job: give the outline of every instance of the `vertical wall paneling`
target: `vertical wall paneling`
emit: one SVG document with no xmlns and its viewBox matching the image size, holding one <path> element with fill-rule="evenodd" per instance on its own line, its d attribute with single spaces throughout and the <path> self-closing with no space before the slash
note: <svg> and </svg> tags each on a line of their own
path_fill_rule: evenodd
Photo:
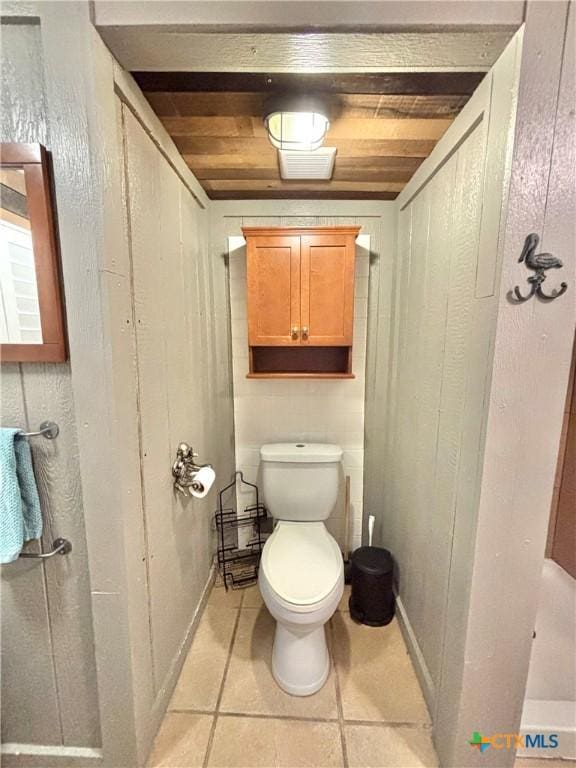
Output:
<svg viewBox="0 0 576 768">
<path fill-rule="evenodd" d="M 147 728 L 141 724 L 148 724 L 150 711 L 155 700 L 152 675 L 152 650 L 148 604 L 149 584 L 146 531 L 142 482 L 140 400 L 136 335 L 136 319 L 133 298 L 134 273 L 130 245 L 130 217 L 128 187 L 126 179 L 127 158 L 122 104 L 110 86 L 114 76 L 113 61 L 110 56 L 106 61 L 106 78 L 96 78 L 103 86 L 97 102 L 108 111 L 105 152 L 114 159 L 114 180 L 104 201 L 105 207 L 108 265 L 103 277 L 110 299 L 111 338 L 114 360 L 112 370 L 114 385 L 115 422 L 123 443 L 123 481 L 121 492 L 124 526 L 127 533 L 124 539 L 124 548 L 131 588 L 127 591 L 130 634 L 139 640 L 131 645 L 134 714 L 136 742 L 140 755 L 147 751 Z"/>
<path fill-rule="evenodd" d="M 547 240 L 554 238 L 551 247 L 556 251 L 565 249 L 570 233 L 570 211 L 576 208 L 575 199 L 576 195 L 573 179 L 576 175 L 576 151 L 573 140 L 575 123 L 576 65 L 576 13 L 573 3 L 570 8 L 566 31 L 566 45 L 560 89 L 555 139 L 555 149 L 551 166 L 551 178 L 545 230 Z M 576 530 L 576 341 L 575 337 L 571 376 L 564 419 L 563 437 L 567 444 L 561 445 L 555 484 L 557 483 L 557 508 L 554 512 L 549 531 L 551 551 L 549 555 L 576 579 Z"/>
<path fill-rule="evenodd" d="M 73 554 L 41 564 L 26 560 L 2 569 L 3 763 L 19 766 L 41 758 L 48 764 L 77 765 L 104 759 L 110 765 L 143 764 L 179 672 L 210 577 L 213 551 L 211 520 L 216 489 L 203 501 L 186 501 L 174 495 L 170 470 L 179 441 L 190 441 L 203 459 L 214 464 L 219 483 L 228 481 L 234 465 L 234 455 L 226 265 L 211 260 L 208 201 L 129 76 L 118 68 L 90 24 L 88 7 L 79 3 L 39 4 L 40 22 L 3 26 L 3 55 L 9 55 L 11 66 L 2 68 L 3 140 L 42 141 L 52 150 L 70 342 L 71 365 L 2 366 L 2 423 L 32 429 L 44 418 L 55 418 L 62 431 L 57 441 L 32 443 L 46 527 L 44 547 L 56 534 L 70 536 Z M 90 546 L 86 550 L 84 523 Z"/>
<path fill-rule="evenodd" d="M 556 254 L 564 261 L 563 278 L 572 288 L 576 277 L 575 217 L 574 80 L 574 5 L 569 2 L 528 2 L 518 101 L 518 112 L 508 206 L 501 230 L 504 255 L 502 273 L 497 275 L 498 315 L 495 337 L 490 398 L 488 402 L 485 446 L 478 471 L 482 473 L 476 531 L 472 547 L 468 530 L 457 531 L 459 561 L 457 570 L 467 568 L 471 584 L 464 631 L 452 645 L 450 676 L 459 686 L 445 689 L 446 706 L 439 711 L 438 736 L 443 741 L 441 758 L 447 765 L 482 764 L 481 755 L 470 755 L 465 741 L 471 729 L 481 723 L 486 732 L 515 732 L 519 726 L 536 613 L 546 535 L 569 372 L 576 313 L 574 295 L 552 302 L 533 301 L 519 306 L 508 301 L 509 288 L 526 280 L 517 259 L 527 233 L 534 231 L 541 235 L 540 250 Z M 513 751 L 503 750 L 492 757 L 495 766 L 513 766 Z M 533 404 L 544 402 L 546 408 L 535 408 Z"/>
<path fill-rule="evenodd" d="M 423 533 L 426 538 L 424 579 L 435 570 L 441 575 L 435 588 L 444 596 L 449 564 L 452 509 L 439 503 L 435 492 L 439 469 L 437 461 L 429 461 L 430 456 L 434 457 L 440 452 L 439 437 L 443 383 L 446 323 L 450 289 L 450 267 L 455 245 L 451 240 L 451 229 L 456 213 L 454 207 L 454 191 L 456 187 L 457 156 L 453 156 L 429 185 L 429 200 L 437 198 L 443 201 L 441 209 L 434 207 L 428 223 L 428 243 L 426 264 L 419 354 L 421 363 L 420 380 L 421 429 L 418 434 L 418 459 L 423 462 L 418 480 L 417 510 L 429 510 L 424 520 Z M 433 601 L 422 599 L 418 608 L 421 618 L 418 630 L 425 633 L 422 644 L 431 677 L 435 686 L 438 682 L 444 609 Z"/>
<path fill-rule="evenodd" d="M 510 46 L 399 197 L 397 248 L 393 284 L 394 302 L 389 319 L 378 311 L 377 345 L 370 344 L 369 375 L 384 383 L 367 393 L 366 484 L 365 499 L 381 499 L 378 511 L 378 542 L 392 550 L 397 566 L 398 609 L 431 711 L 435 718 L 441 690 L 445 690 L 444 659 L 451 650 L 452 635 L 445 636 L 447 625 L 451 632 L 466 634 L 458 619 L 465 613 L 469 576 L 464 569 L 455 574 L 452 564 L 455 530 L 466 528 L 473 541 L 487 390 L 496 313 L 492 284 L 500 263 L 499 242 L 500 211 L 506 198 L 506 173 L 509 168 L 511 120 L 514 108 L 518 37 Z M 379 335 L 392 328 L 390 344 L 381 344 Z M 388 393 L 387 402 L 377 395 L 380 386 Z M 385 283 L 380 269 L 380 292 Z M 374 472 L 379 461 L 381 472 Z"/>
<path fill-rule="evenodd" d="M 73 555 L 43 564 L 30 560 L 2 566 L 2 741 L 21 745 L 24 752 L 29 744 L 79 748 L 100 746 L 100 738 L 89 585 L 75 414 L 72 395 L 70 364 L 3 364 L 1 368 L 1 424 L 36 430 L 41 420 L 52 419 L 60 425 L 60 435 L 56 441 L 36 440 L 31 443 L 44 521 L 43 549 L 50 549 L 54 538 L 64 535 L 74 543 Z M 35 23 L 2 25 L 2 59 L 11 65 L 2 65 L 2 141 L 40 142 L 51 148 L 42 46 L 42 27 Z M 37 550 L 37 542 L 28 546 Z"/>
<path fill-rule="evenodd" d="M 36 440 L 33 449 L 36 479 L 41 499 L 44 522 L 43 550 L 51 549 L 55 538 L 63 536 L 78 544 L 74 559 L 55 558 L 54 568 L 44 567 L 55 670 L 62 728 L 62 741 L 65 746 L 94 747 L 101 745 L 97 713 L 97 693 L 89 596 L 90 585 L 86 565 L 85 529 L 82 513 L 82 491 L 78 466 L 79 461 L 75 414 L 69 387 L 62 387 L 62 373 L 56 365 L 22 365 L 24 390 L 29 424 L 35 428 L 48 416 L 60 425 L 60 434 L 55 441 Z"/>
<path fill-rule="evenodd" d="M 11 704 L 2 718 L 2 741 L 28 742 L 31 736 L 40 743 L 57 744 L 62 740 L 44 576 L 41 568 L 30 568 L 30 563 L 18 562 L 9 567 L 2 566 L 2 618 L 1 627 L 2 671 L 2 700 Z M 4 27 L 2 36 L 3 56 L 14 62 L 13 71 L 2 66 L 2 141 L 46 141 L 45 98 L 43 83 L 40 26 L 27 24 Z M 28 425 L 21 364 L 3 364 L 1 368 L 0 399 L 2 425 Z M 27 668 L 30 658 L 34 659 L 34 678 L 41 682 L 39 696 L 31 696 L 31 689 L 22 683 L 20 670 Z M 38 550 L 35 541 L 29 547 Z"/>
<path fill-rule="evenodd" d="M 90 26 L 87 6 L 72 3 L 38 4 L 42 24 L 5 24 L 1 51 L 15 65 L 2 71 L 2 139 L 45 142 L 53 152 L 73 364 L 60 366 L 2 365 L 2 423 L 33 428 L 45 417 L 59 420 L 63 433 L 55 444 L 33 444 L 48 539 L 59 533 L 74 539 L 73 556 L 49 564 L 17 563 L 2 572 L 3 741 L 53 748 L 61 763 L 99 757 L 101 727 L 110 764 L 134 764 L 137 751 L 143 762 L 186 647 L 209 571 L 212 550 L 210 519 L 216 493 L 200 504 L 173 496 L 169 471 L 177 442 L 187 440 L 217 469 L 219 485 L 231 476 L 237 444 L 237 465 L 256 469 L 260 442 L 302 435 L 344 442 L 355 510 L 354 546 L 359 543 L 362 510 L 378 515 L 377 540 L 397 555 L 400 611 L 435 715 L 437 744 L 444 766 L 482 759 L 465 744 L 472 727 L 513 730 L 521 715 L 518 695 L 530 642 L 530 600 L 535 592 L 553 476 L 554 418 L 560 416 L 568 370 L 557 371 L 570 342 L 557 328 L 574 329 L 574 304 L 570 299 L 512 307 L 505 303 L 505 291 L 520 279 L 516 256 L 527 230 L 540 231 L 543 248 L 559 254 L 573 278 L 573 175 L 573 32 L 566 32 L 567 2 L 529 3 L 516 158 L 511 165 L 509 150 L 518 61 L 511 47 L 494 69 L 489 103 L 458 137 L 456 123 L 434 152 L 446 162 L 425 161 L 399 202 L 397 250 L 395 254 L 396 204 L 322 201 L 242 201 L 208 204 L 166 136 L 118 67 L 116 85 L 128 102 L 122 135 L 112 78 L 113 61 Z M 321 416 L 326 382 L 310 382 L 296 393 L 291 382 L 246 382 L 243 335 L 242 260 L 228 262 L 227 238 L 238 236 L 242 225 L 304 225 L 357 222 L 370 237 L 370 255 L 359 261 L 358 306 L 354 365 L 364 370 L 361 340 L 369 329 L 366 382 L 343 382 Z M 513 179 L 504 250 L 500 217 L 509 170 Z M 234 351 L 235 395 L 249 407 L 237 409 L 234 440 L 230 351 Z M 279 432 L 269 430 L 280 404 L 292 417 Z M 501 648 L 517 651 L 518 663 L 503 668 Z M 492 758 L 506 766 L 514 756 L 502 751 Z M 528 351 L 538 338 L 538 369 Z M 501 694 L 495 702 L 484 696 L 488 685 Z M 366 392 L 366 433 L 359 427 Z M 533 409 L 533 398 L 547 401 L 547 409 Z M 19 762 L 13 748 L 6 762 Z"/>
<path fill-rule="evenodd" d="M 124 541 L 130 530 L 126 523 L 123 504 L 128 462 L 123 459 L 138 448 L 126 443 L 116 401 L 118 374 L 114 369 L 114 335 L 121 331 L 112 325 L 118 318 L 110 312 L 111 287 L 119 297 L 124 275 L 115 272 L 110 254 L 117 249 L 121 254 L 124 243 L 109 236 L 122 215 L 120 207 L 108 206 L 110 189 L 116 186 L 122 161 L 117 151 L 110 151 L 109 129 L 115 125 L 114 99 L 102 99 L 103 95 L 113 96 L 111 58 L 90 24 L 90 9 L 81 3 L 38 3 L 41 25 L 55 194 L 66 301 L 71 373 L 71 400 L 76 411 L 79 470 L 82 486 L 82 512 L 87 534 L 88 551 L 74 554 L 85 578 L 90 577 L 94 653 L 96 657 L 97 685 L 91 686 L 97 697 L 91 712 L 99 712 L 103 745 L 98 757 L 128 763 L 134 758 L 136 737 L 134 718 L 132 666 L 130 656 L 130 584 L 135 575 L 126 569 Z M 64 754 L 61 762 L 84 759 L 86 755 Z"/>
<path fill-rule="evenodd" d="M 130 403 L 129 426 L 138 448 L 138 486 L 131 491 L 131 526 L 138 534 L 128 542 L 127 562 L 140 573 L 131 586 L 131 632 L 138 640 L 133 656 L 133 669 L 136 730 L 140 759 L 144 761 L 165 710 L 198 619 L 210 577 L 213 552 L 211 520 L 217 486 L 228 481 L 233 468 L 232 411 L 228 350 L 225 272 L 217 270 L 210 260 L 207 199 L 130 76 L 114 65 L 117 120 L 124 171 L 122 180 L 127 256 L 120 270 L 129 276 L 129 293 L 116 296 L 116 312 L 127 314 L 125 333 L 113 332 L 117 353 L 115 369 L 124 367 L 127 356 L 132 368 L 124 395 Z M 192 444 L 202 460 L 214 464 L 218 483 L 205 500 L 184 499 L 174 492 L 171 471 L 177 446 L 182 440 Z"/>
<path fill-rule="evenodd" d="M 231 441 L 232 421 L 228 350 L 225 268 L 209 259 L 208 215 L 131 110 L 122 106 L 131 265 L 141 443 L 140 449 L 150 643 L 152 656 L 151 675 L 154 700 L 154 719 L 161 715 L 183 655 L 210 573 L 214 546 L 211 522 L 218 487 L 228 482 L 234 466 Z M 204 500 L 186 498 L 174 492 L 171 468 L 179 442 L 189 442 L 199 454 L 199 460 L 213 463 L 217 476 L 216 486 Z"/>
<path fill-rule="evenodd" d="M 46 589 L 43 570 L 29 560 L 2 566 L 2 635 L 2 701 L 11 703 L 2 716 L 2 741 L 6 742 L 60 744 L 61 740 L 61 728 L 53 658 Z M 3 425 L 26 424 L 26 411 L 20 366 L 16 364 L 3 364 L 2 370 L 1 408 Z M 33 689 L 33 681 L 40 687 L 36 695 Z M 35 541 L 31 549 L 39 550 Z M 28 673 L 31 679 L 27 685 Z"/>
<path fill-rule="evenodd" d="M 169 326 L 167 314 L 169 307 L 164 304 L 170 273 L 175 267 L 174 248 L 178 249 L 179 225 L 179 198 L 178 181 L 132 114 L 124 108 L 124 123 L 126 134 L 127 186 L 130 209 L 130 241 L 132 258 L 142 444 L 141 453 L 145 523 L 146 527 L 149 582 L 149 609 L 152 615 L 150 624 L 153 656 L 152 677 L 155 694 L 158 689 L 158 680 L 164 676 L 170 653 L 163 652 L 166 638 L 157 639 L 157 632 L 175 630 L 162 614 L 170 609 L 164 596 L 156 593 L 156 581 L 152 572 L 156 561 L 162 567 L 167 556 L 169 563 L 165 581 L 170 594 L 175 586 L 171 579 L 172 563 L 171 552 L 165 554 L 164 547 L 172 548 L 171 525 L 164 526 L 166 535 L 158 536 L 158 525 L 172 510 L 172 486 L 166 466 L 170 459 L 170 437 L 167 351 Z M 158 652 L 162 661 L 157 672 Z M 154 611 L 161 613 L 154 619 Z"/>
</svg>

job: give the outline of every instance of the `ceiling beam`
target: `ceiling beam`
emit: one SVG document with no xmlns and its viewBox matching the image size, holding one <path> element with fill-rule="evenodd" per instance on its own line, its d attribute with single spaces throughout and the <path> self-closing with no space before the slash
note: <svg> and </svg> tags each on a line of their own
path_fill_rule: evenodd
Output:
<svg viewBox="0 0 576 768">
<path fill-rule="evenodd" d="M 269 0 L 262 2 L 243 0 L 149 0 L 137 3 L 132 0 L 94 0 L 93 5 L 96 26 L 172 25 L 191 26 L 202 29 L 213 29 L 217 26 L 229 29 L 245 28 L 260 29 L 305 29 L 321 27 L 327 29 L 376 29 L 412 26 L 483 27 L 488 24 L 516 28 L 523 22 L 524 0 L 436 0 L 433 4 L 428 0 L 379 0 L 340 0 L 336 2 L 319 2 L 315 0 Z"/>
<path fill-rule="evenodd" d="M 210 191 L 209 196 L 211 200 L 273 200 L 277 199 L 296 200 L 333 200 L 337 199 L 352 200 L 395 200 L 398 195 L 398 192 L 380 191 L 338 191 L 330 188 L 326 191 L 319 192 L 307 190 L 250 190 Z"/>
<path fill-rule="evenodd" d="M 347 117 L 410 118 L 442 118 L 454 117 L 458 114 L 468 99 L 469 95 L 429 95 L 425 93 L 415 95 L 341 94 L 328 95 L 331 106 L 334 101 L 339 116 Z M 166 92 L 146 91 L 146 97 L 159 118 L 170 117 L 221 116 L 262 118 L 267 94 L 251 92 Z M 475 80 L 479 80 L 481 76 L 474 75 Z"/>
<path fill-rule="evenodd" d="M 215 72 L 159 71 L 155 72 L 135 71 L 131 73 L 143 92 L 201 92 L 274 93 L 278 91 L 318 91 L 335 94 L 442 95 L 471 95 L 484 77 L 482 72 L 403 72 L 348 74 L 328 73 L 278 73 L 271 75 L 253 72 Z"/>
<path fill-rule="evenodd" d="M 170 31 L 138 26 L 99 26 L 100 34 L 121 65 L 129 71 L 192 72 L 258 72 L 262 73 L 309 72 L 435 72 L 486 72 L 496 60 L 513 34 L 512 30 L 453 31 L 365 32 L 254 33 L 250 32 L 194 32 L 179 28 Z"/>
</svg>

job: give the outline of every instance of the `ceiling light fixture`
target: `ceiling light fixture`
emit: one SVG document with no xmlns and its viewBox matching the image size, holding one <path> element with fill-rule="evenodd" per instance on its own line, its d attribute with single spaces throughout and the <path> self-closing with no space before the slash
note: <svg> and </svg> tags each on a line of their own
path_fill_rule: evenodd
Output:
<svg viewBox="0 0 576 768">
<path fill-rule="evenodd" d="M 286 94 L 273 97 L 267 102 L 264 118 L 264 122 L 272 145 L 278 149 L 298 151 L 313 151 L 322 145 L 329 127 L 328 110 L 326 103 L 320 97 L 309 95 L 294 95 Z"/>
</svg>

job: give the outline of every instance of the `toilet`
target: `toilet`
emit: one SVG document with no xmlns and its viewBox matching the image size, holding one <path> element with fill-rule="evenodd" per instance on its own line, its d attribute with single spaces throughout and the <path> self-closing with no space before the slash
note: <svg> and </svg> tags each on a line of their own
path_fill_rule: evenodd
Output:
<svg viewBox="0 0 576 768">
<path fill-rule="evenodd" d="M 333 510 L 337 500 L 342 449 L 337 445 L 305 443 L 279 443 L 263 445 L 260 450 L 262 487 L 265 504 L 277 524 L 263 549 L 259 572 L 259 587 L 265 604 L 276 621 L 272 660 L 272 672 L 277 683 L 287 693 L 297 696 L 311 695 L 323 686 L 329 674 L 330 662 L 324 626 L 335 611 L 342 596 L 344 587 L 343 559 L 339 546 L 323 524 Z"/>
</svg>

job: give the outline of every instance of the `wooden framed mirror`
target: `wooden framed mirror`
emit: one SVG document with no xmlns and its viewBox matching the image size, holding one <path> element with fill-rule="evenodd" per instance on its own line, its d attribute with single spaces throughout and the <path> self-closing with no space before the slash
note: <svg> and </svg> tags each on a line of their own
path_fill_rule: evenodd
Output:
<svg viewBox="0 0 576 768">
<path fill-rule="evenodd" d="M 64 362 L 67 358 L 63 305 L 60 283 L 60 271 L 53 211 L 47 151 L 41 144 L 0 143 L 0 362 Z"/>
</svg>

